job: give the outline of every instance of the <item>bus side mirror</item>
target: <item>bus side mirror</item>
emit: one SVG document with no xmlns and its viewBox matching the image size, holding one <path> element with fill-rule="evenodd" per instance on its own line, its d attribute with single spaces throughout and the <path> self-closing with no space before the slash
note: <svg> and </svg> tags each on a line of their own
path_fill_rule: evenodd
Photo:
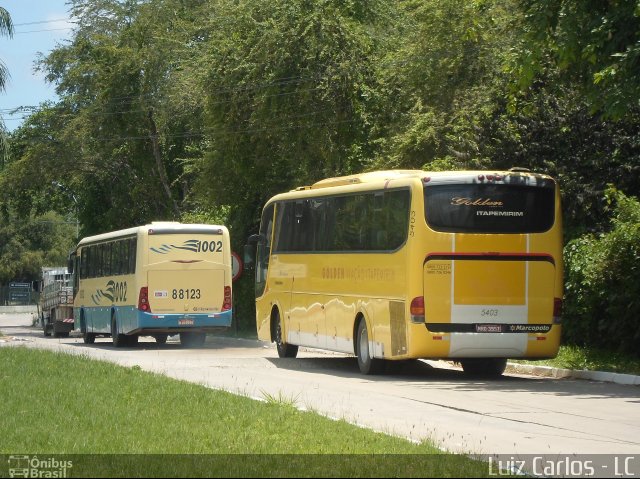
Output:
<svg viewBox="0 0 640 479">
<path fill-rule="evenodd" d="M 243 258 L 245 268 L 251 269 L 255 263 L 256 247 L 257 245 L 264 244 L 265 240 L 264 236 L 260 234 L 253 234 L 248 238 L 247 243 L 244 247 Z"/>
<path fill-rule="evenodd" d="M 68 257 L 67 269 L 68 273 L 72 274 L 74 271 L 74 264 L 75 254 L 73 254 Z"/>
<path fill-rule="evenodd" d="M 258 243 L 264 242 L 264 236 L 260 234 L 254 234 L 248 237 L 247 244 L 250 245 L 254 245 Z"/>
</svg>

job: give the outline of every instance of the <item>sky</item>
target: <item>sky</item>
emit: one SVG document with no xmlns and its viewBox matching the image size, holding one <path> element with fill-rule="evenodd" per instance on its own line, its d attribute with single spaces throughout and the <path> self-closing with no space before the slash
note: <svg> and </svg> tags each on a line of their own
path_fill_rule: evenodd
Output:
<svg viewBox="0 0 640 479">
<path fill-rule="evenodd" d="M 10 76 L 5 91 L 0 93 L 0 114 L 7 129 L 12 131 L 19 126 L 28 114 L 22 111 L 12 114 L 11 111 L 19 107 L 36 107 L 44 101 L 57 99 L 54 86 L 47 83 L 42 73 L 34 71 L 34 63 L 39 52 L 46 56 L 58 44 L 63 44 L 72 37 L 72 25 L 69 20 L 68 8 L 64 0 L 0 0 L 0 6 L 8 11 L 14 24 L 14 34 L 12 38 L 0 37 L 0 59 L 8 69 Z"/>
</svg>

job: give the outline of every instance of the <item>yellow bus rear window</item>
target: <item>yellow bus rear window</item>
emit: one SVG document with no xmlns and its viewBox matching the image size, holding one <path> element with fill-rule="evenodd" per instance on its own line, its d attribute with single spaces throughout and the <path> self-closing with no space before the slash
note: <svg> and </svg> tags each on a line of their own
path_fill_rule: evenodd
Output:
<svg viewBox="0 0 640 479">
<path fill-rule="evenodd" d="M 555 187 L 550 181 L 548 185 L 540 186 L 497 184 L 426 184 L 424 190 L 426 221 L 433 230 L 447 232 L 474 233 L 540 233 L 548 230 L 553 226 L 555 218 Z"/>
</svg>

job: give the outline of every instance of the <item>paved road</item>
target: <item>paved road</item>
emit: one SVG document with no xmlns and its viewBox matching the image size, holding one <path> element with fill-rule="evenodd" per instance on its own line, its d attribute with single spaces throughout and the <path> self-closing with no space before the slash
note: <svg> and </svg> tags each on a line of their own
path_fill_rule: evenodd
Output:
<svg viewBox="0 0 640 479">
<path fill-rule="evenodd" d="M 0 315 L 0 330 L 12 340 L 0 344 L 53 349 L 97 358 L 128 366 L 137 365 L 144 369 L 259 399 L 273 397 L 295 402 L 301 408 L 312 409 L 322 414 L 414 440 L 432 439 L 444 449 L 461 453 L 490 454 L 640 454 L 640 387 L 571 379 L 554 379 L 510 374 L 499 380 L 471 380 L 444 362 L 416 362 L 400 370 L 376 377 L 362 376 L 353 357 L 305 349 L 297 359 L 280 359 L 272 345 L 252 340 L 209 338 L 203 349 L 187 350 L 171 340 L 164 346 L 157 345 L 149 337 L 133 348 L 115 349 L 108 338 L 98 338 L 95 345 L 83 345 L 81 338 L 56 339 L 43 337 L 41 330 L 30 327 L 31 315 Z"/>
</svg>

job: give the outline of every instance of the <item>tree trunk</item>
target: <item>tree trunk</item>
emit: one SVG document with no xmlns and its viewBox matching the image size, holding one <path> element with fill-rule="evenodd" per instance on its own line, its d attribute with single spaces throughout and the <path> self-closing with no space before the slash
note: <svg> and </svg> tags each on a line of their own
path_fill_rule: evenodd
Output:
<svg viewBox="0 0 640 479">
<path fill-rule="evenodd" d="M 150 129 L 149 136 L 152 144 L 152 148 L 160 181 L 162 185 L 168 200 L 173 209 L 176 219 L 180 219 L 180 210 L 177 203 L 172 196 L 165 169 L 158 140 L 157 128 L 153 116 L 153 111 L 149 110 L 148 114 Z"/>
</svg>

